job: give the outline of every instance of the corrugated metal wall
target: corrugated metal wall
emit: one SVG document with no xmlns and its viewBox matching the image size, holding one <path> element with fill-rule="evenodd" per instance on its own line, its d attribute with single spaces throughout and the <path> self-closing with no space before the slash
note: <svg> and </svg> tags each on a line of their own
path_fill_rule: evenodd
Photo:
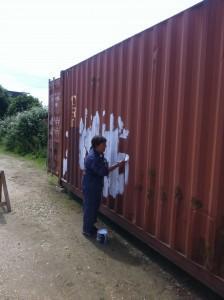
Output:
<svg viewBox="0 0 224 300">
<path fill-rule="evenodd" d="M 48 131 L 48 171 L 55 175 L 59 176 L 61 167 L 61 133 L 62 111 L 62 106 L 61 89 L 60 78 L 49 81 L 49 100 Z"/>
<path fill-rule="evenodd" d="M 116 45 L 61 73 L 61 85 L 63 105 L 62 148 L 62 163 L 61 182 L 81 197 L 81 184 L 82 172 L 79 165 L 81 126 L 81 118 L 86 128 L 92 129 L 95 115 L 101 132 L 105 131 L 104 125 L 112 131 L 122 122 L 129 133 L 127 138 L 118 138 L 118 152 L 129 154 L 129 178 L 123 194 L 115 197 L 110 196 L 104 199 L 101 211 L 113 220 L 171 259 L 176 263 L 223 295 L 224 289 L 224 123 L 224 0 L 210 0 L 202 3 Z M 112 113 L 114 118 L 114 126 L 111 117 Z"/>
</svg>

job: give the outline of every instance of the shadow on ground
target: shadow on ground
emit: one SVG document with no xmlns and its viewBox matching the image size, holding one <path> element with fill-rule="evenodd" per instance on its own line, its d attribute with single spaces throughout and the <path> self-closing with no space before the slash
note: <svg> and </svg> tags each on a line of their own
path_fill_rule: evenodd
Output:
<svg viewBox="0 0 224 300">
<path fill-rule="evenodd" d="M 184 271 L 167 259 L 154 250 L 144 243 L 116 224 L 100 213 L 100 219 L 112 229 L 120 235 L 126 240 L 139 250 L 143 252 L 149 259 L 157 264 L 161 269 L 170 274 L 174 277 L 179 284 L 191 290 L 197 295 L 203 299 L 210 300 L 223 300 L 223 298 L 201 283 Z"/>
<path fill-rule="evenodd" d="M 117 236 L 112 236 L 106 244 L 102 244 L 98 242 L 95 238 L 91 238 L 89 239 L 94 246 L 105 254 L 112 258 L 113 259 L 121 262 L 125 264 L 134 265 L 140 265 L 142 262 L 140 257 L 135 256 L 131 254 L 128 247 L 119 241 L 116 237 Z"/>
<path fill-rule="evenodd" d="M 3 208 L 0 208 L 0 224 L 4 225 L 5 224 L 7 223 L 4 215 L 6 212 L 7 211 Z"/>
<path fill-rule="evenodd" d="M 115 223 L 110 220 L 106 217 L 104 215 L 100 214 L 98 218 L 110 228 L 121 236 L 131 244 L 143 253 L 151 261 L 155 263 L 164 271 L 172 275 L 175 279 L 180 285 L 190 289 L 190 290 L 203 299 L 210 300 L 222 300 L 223 298 L 218 295 L 184 271 L 177 266 L 144 243 L 135 237 Z M 99 244 L 95 239 L 89 239 L 93 245 L 112 258 L 125 263 L 134 265 L 143 264 L 145 263 L 141 259 L 141 258 L 134 256 L 130 253 L 129 248 L 119 241 L 116 236 L 112 236 L 109 241 L 106 245 Z M 82 205 L 82 201 L 71 193 L 69 192 L 70 197 L 81 205 Z"/>
</svg>

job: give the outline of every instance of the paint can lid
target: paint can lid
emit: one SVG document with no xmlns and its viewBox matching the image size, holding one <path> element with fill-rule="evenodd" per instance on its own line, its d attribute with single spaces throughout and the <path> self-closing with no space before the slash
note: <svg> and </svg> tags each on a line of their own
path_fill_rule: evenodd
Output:
<svg viewBox="0 0 224 300">
<path fill-rule="evenodd" d="M 108 230 L 105 228 L 100 228 L 102 229 L 98 229 L 97 233 L 99 234 L 106 235 L 108 234 Z"/>
</svg>

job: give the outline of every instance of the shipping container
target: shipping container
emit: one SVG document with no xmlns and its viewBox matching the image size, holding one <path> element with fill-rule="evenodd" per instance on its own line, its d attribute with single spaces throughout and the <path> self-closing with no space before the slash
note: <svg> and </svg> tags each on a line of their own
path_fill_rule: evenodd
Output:
<svg viewBox="0 0 224 300">
<path fill-rule="evenodd" d="M 128 155 L 129 159 L 124 170 L 115 170 L 104 181 L 103 199 L 101 207 L 102 213 L 156 250 L 224 297 L 224 0 L 207 0 L 136 35 L 62 72 L 59 79 L 49 82 L 49 170 L 58 175 L 61 184 L 82 198 L 81 184 L 84 158 L 89 149 L 91 138 L 96 134 L 103 134 L 107 139 L 106 156 L 110 164 Z"/>
<path fill-rule="evenodd" d="M 60 78 L 49 81 L 49 88 L 48 119 L 48 171 L 57 176 L 59 176 L 61 161 L 61 122 L 62 116 L 61 114 L 62 110 L 61 91 Z"/>
</svg>

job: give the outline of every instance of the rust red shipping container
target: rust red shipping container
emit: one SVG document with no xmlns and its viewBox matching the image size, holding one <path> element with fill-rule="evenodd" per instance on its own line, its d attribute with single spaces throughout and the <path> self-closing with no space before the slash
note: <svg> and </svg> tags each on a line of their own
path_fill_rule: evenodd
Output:
<svg viewBox="0 0 224 300">
<path fill-rule="evenodd" d="M 125 154 L 129 155 L 128 166 L 107 180 L 101 212 L 135 235 L 224 297 L 224 103 L 224 0 L 207 0 L 102 52 L 62 72 L 60 78 L 49 82 L 49 131 L 48 164 L 49 171 L 59 176 L 60 182 L 77 195 L 81 197 L 82 160 L 92 135 L 98 132 L 103 133 L 108 139 L 108 156 L 111 161 Z"/>
</svg>

